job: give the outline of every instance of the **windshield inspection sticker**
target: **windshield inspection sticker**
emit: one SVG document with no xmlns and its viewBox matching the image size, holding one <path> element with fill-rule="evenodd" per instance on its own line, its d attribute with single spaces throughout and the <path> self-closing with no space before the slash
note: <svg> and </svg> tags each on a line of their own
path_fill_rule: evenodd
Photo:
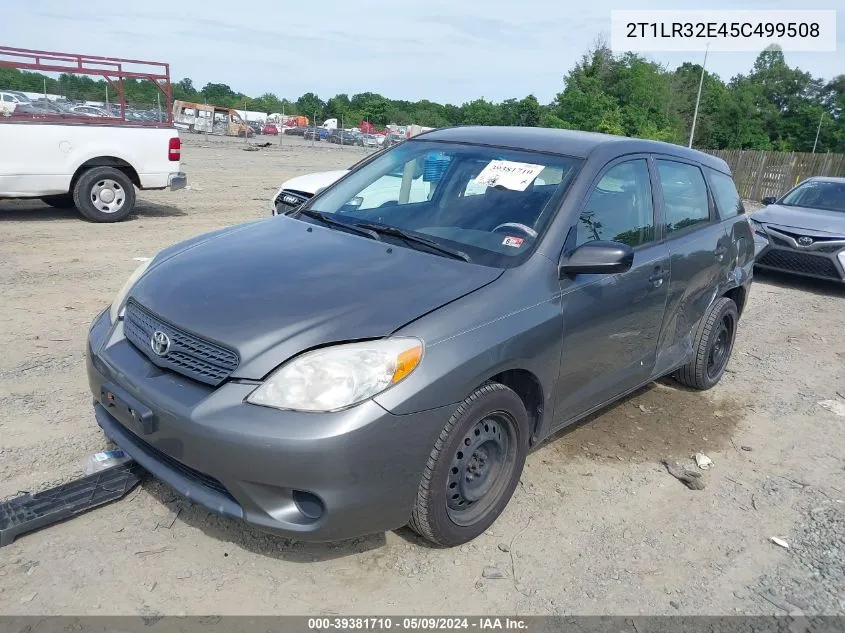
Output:
<svg viewBox="0 0 845 633">
<path fill-rule="evenodd" d="M 524 242 L 524 238 L 516 237 L 512 236 L 508 236 L 503 239 L 502 245 L 517 248 L 521 247 Z"/>
<path fill-rule="evenodd" d="M 490 187 L 498 186 L 517 191 L 524 191 L 544 168 L 543 165 L 515 162 L 503 160 L 493 160 L 484 167 L 475 179 L 476 183 Z"/>
</svg>

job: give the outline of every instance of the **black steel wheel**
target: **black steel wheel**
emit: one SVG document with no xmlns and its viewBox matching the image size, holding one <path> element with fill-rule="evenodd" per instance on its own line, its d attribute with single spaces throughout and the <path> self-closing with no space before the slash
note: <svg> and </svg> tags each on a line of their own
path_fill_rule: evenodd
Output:
<svg viewBox="0 0 845 633">
<path fill-rule="evenodd" d="M 453 456 L 446 487 L 447 516 L 458 525 L 472 525 L 490 509 L 508 482 L 515 463 L 516 442 L 514 421 L 507 412 L 497 411 L 477 422 L 466 434 Z"/>
<path fill-rule="evenodd" d="M 695 339 L 693 360 L 679 370 L 675 375 L 675 379 L 687 386 L 701 390 L 709 389 L 718 383 L 725 371 L 733 349 L 738 321 L 738 310 L 733 300 L 723 297 L 715 301 L 703 318 Z"/>
<path fill-rule="evenodd" d="M 446 546 L 459 545 L 473 539 L 489 527 L 506 507 L 521 476 L 528 448 L 529 423 L 523 402 L 513 390 L 499 383 L 487 383 L 478 389 L 461 404 L 443 429 L 428 459 L 409 526 L 431 542 Z"/>
<path fill-rule="evenodd" d="M 712 380 L 720 377 L 726 367 L 731 351 L 734 338 L 734 334 L 735 322 L 731 314 L 725 313 L 717 323 L 713 331 L 708 342 L 708 353 L 706 369 L 708 377 Z"/>
</svg>

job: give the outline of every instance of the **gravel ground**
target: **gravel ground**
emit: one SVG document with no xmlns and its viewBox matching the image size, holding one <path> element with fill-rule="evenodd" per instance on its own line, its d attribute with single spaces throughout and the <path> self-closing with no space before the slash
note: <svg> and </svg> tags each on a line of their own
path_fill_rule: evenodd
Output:
<svg viewBox="0 0 845 633">
<path fill-rule="evenodd" d="M 428 547 L 406 529 L 327 545 L 308 545 L 277 538 L 181 502 L 168 487 L 150 479 L 124 500 L 18 540 L 0 553 L 0 612 L 7 614 L 142 614 L 429 613 L 606 614 L 845 614 L 843 574 L 845 477 L 844 418 L 818 405 L 821 400 L 845 400 L 845 342 L 842 337 L 844 287 L 781 276 L 757 275 L 727 374 L 718 387 L 706 393 L 689 392 L 666 380 L 655 384 L 543 444 L 529 456 L 522 482 L 501 519 L 476 541 L 450 551 Z M 81 460 L 105 445 L 93 419 L 84 370 L 84 344 L 89 321 L 111 298 L 141 258 L 195 234 L 266 216 L 270 197 L 284 179 L 296 174 L 348 166 L 364 155 L 362 150 L 285 139 L 285 145 L 244 153 L 245 143 L 188 137 L 183 154 L 191 188 L 177 192 L 140 192 L 137 215 L 118 225 L 94 225 L 36 202 L 0 200 L 0 498 L 43 488 L 79 475 Z M 716 464 L 702 475 L 705 490 L 691 491 L 668 474 L 661 460 L 673 458 L 694 469 L 690 456 L 701 450 Z M 770 542 L 772 535 L 786 539 L 789 550 Z"/>
<path fill-rule="evenodd" d="M 794 528 L 786 541 L 789 546 L 789 557 L 774 570 L 761 576 L 752 590 L 761 598 L 780 609 L 796 615 L 823 613 L 845 613 L 845 532 L 845 508 L 841 502 L 833 501 L 820 491 L 810 488 L 801 504 L 803 508 L 801 522 Z M 803 489 L 808 487 L 802 483 L 786 482 Z"/>
</svg>

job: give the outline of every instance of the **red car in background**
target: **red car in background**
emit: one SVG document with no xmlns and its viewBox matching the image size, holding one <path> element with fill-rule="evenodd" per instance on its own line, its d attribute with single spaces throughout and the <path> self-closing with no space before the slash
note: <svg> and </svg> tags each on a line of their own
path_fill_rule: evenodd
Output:
<svg viewBox="0 0 845 633">
<path fill-rule="evenodd" d="M 269 123 L 264 126 L 262 133 L 265 135 L 278 135 L 279 131 L 276 125 L 272 123 Z"/>
</svg>

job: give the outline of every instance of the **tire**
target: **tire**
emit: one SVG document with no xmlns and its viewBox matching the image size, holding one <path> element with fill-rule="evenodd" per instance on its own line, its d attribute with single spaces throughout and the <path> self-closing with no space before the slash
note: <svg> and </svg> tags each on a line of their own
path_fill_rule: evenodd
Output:
<svg viewBox="0 0 845 633">
<path fill-rule="evenodd" d="M 694 341 L 694 359 L 675 373 L 675 380 L 688 387 L 699 390 L 708 390 L 719 382 L 729 361 L 734 344 L 738 319 L 738 310 L 734 301 L 723 296 L 714 302 L 702 320 Z"/>
<path fill-rule="evenodd" d="M 131 212 L 135 203 L 135 192 L 133 182 L 121 171 L 112 167 L 94 167 L 85 172 L 79 177 L 74 186 L 73 195 L 75 206 L 84 217 L 90 221 L 102 223 L 115 222 L 125 219 Z"/>
<path fill-rule="evenodd" d="M 515 392 L 502 384 L 490 382 L 481 386 L 460 404 L 442 430 L 427 460 L 409 525 L 417 533 L 434 544 L 450 547 L 466 543 L 484 532 L 498 517 L 507 505 L 520 478 L 528 451 L 529 421 L 523 402 Z"/>
<path fill-rule="evenodd" d="M 74 207 L 75 205 L 72 194 L 58 194 L 60 195 L 45 196 L 41 198 L 42 202 L 55 208 L 64 209 L 69 209 Z"/>
</svg>

